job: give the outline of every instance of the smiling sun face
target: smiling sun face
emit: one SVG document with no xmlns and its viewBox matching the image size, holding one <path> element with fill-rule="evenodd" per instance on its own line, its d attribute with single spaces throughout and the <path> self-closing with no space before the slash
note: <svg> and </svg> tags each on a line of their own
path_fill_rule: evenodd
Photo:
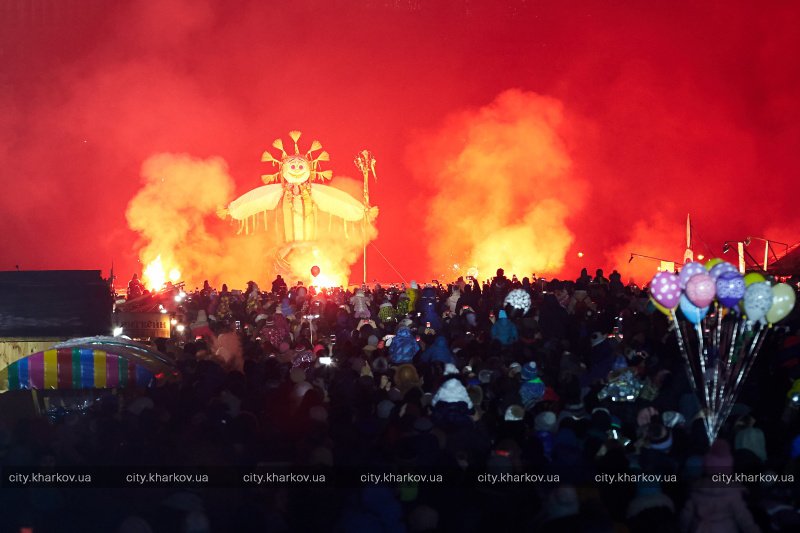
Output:
<svg viewBox="0 0 800 533">
<path fill-rule="evenodd" d="M 281 176 L 288 182 L 294 184 L 298 184 L 306 182 L 310 178 L 311 170 L 311 165 L 310 161 L 302 156 L 296 155 L 287 158 L 281 165 Z"/>
</svg>

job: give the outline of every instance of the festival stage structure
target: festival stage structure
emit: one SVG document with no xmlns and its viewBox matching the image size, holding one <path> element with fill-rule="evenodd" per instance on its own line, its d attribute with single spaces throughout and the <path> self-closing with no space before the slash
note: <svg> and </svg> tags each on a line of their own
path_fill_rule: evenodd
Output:
<svg viewBox="0 0 800 533">
<path fill-rule="evenodd" d="M 266 150 L 261 161 L 270 163 L 278 171 L 261 176 L 264 184 L 246 193 L 218 211 L 218 215 L 224 219 L 229 217 L 238 223 L 238 232 L 247 234 L 260 229 L 268 231 L 272 223 L 281 240 L 274 254 L 274 270 L 279 273 L 299 275 L 308 271 L 308 266 L 293 260 L 300 250 L 313 249 L 320 238 L 320 212 L 329 214 L 327 225 L 330 230 L 334 217 L 340 219 L 345 238 L 351 238 L 348 223 L 361 225 L 362 238 L 366 243 L 366 225 L 375 220 L 378 214 L 378 208 L 369 204 L 366 183 L 364 188 L 365 196 L 363 203 L 342 190 L 326 184 L 332 177 L 332 170 L 321 170 L 321 164 L 331 159 L 318 140 L 313 141 L 307 151 L 302 153 L 297 143 L 301 136 L 301 131 L 291 131 L 289 135 L 293 142 L 293 153 L 286 152 L 282 139 L 278 138 L 271 145 L 280 152 L 279 158 Z M 370 168 L 374 176 L 374 157 Z M 365 181 L 369 172 L 364 172 Z"/>
<path fill-rule="evenodd" d="M 110 283 L 102 278 L 100 270 L 55 270 L 51 271 L 0 271 L 0 369 L 23 357 L 47 348 L 57 342 L 78 336 L 101 335 L 110 333 L 113 302 Z"/>
</svg>

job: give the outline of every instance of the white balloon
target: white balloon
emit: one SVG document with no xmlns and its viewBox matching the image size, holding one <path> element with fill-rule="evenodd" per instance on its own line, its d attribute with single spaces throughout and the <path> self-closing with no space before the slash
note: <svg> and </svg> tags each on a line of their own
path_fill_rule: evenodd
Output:
<svg viewBox="0 0 800 533">
<path fill-rule="evenodd" d="M 754 322 L 762 320 L 770 309 L 772 305 L 773 296 L 770 284 L 766 282 L 752 283 L 745 291 L 744 298 L 744 308 L 747 318 L 750 322 Z"/>
</svg>

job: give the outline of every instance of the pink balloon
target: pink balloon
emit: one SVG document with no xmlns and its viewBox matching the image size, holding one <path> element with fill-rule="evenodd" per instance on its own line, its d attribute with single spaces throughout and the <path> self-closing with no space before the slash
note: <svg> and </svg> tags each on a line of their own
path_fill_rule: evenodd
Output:
<svg viewBox="0 0 800 533">
<path fill-rule="evenodd" d="M 686 285 L 686 296 L 693 304 L 701 308 L 706 307 L 713 301 L 716 294 L 716 285 L 715 281 L 711 275 L 707 273 L 699 273 L 690 278 Z"/>
<path fill-rule="evenodd" d="M 673 309 L 678 306 L 680 299 L 681 292 L 678 275 L 668 272 L 660 272 L 654 276 L 650 286 L 650 293 L 654 300 L 667 309 Z"/>
</svg>

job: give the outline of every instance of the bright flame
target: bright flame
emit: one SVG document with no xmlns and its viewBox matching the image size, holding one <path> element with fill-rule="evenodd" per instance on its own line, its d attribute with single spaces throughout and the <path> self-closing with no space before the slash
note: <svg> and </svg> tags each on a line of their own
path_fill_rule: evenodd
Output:
<svg viewBox="0 0 800 533">
<path fill-rule="evenodd" d="M 161 288 L 165 284 L 166 278 L 160 254 L 157 258 L 149 263 L 144 270 L 142 278 L 144 285 L 151 290 L 156 290 Z"/>
<path fill-rule="evenodd" d="M 159 290 L 163 287 L 167 280 L 167 276 L 165 267 L 160 254 L 155 259 L 148 264 L 144 270 L 142 280 L 145 286 L 150 290 Z M 169 271 L 169 280 L 174 282 L 179 280 L 181 276 L 179 268 L 173 266 Z"/>
<path fill-rule="evenodd" d="M 335 276 L 331 276 L 326 274 L 320 273 L 316 278 L 312 278 L 310 283 L 314 286 L 320 288 L 333 288 L 346 285 L 346 282 L 343 281 L 344 278 L 340 278 Z"/>
</svg>

